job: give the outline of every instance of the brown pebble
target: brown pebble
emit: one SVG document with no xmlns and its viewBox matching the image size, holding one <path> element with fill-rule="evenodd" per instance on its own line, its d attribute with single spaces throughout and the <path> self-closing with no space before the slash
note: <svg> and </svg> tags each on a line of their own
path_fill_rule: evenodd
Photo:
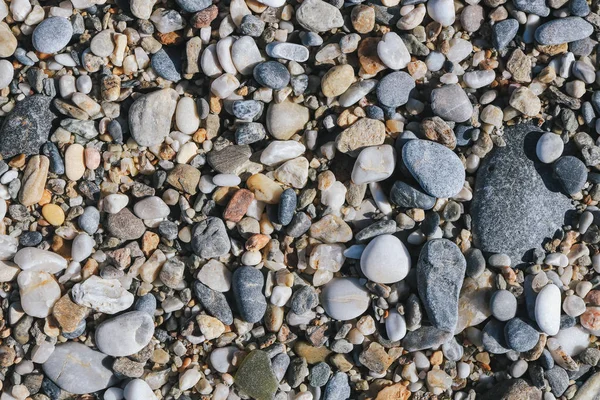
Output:
<svg viewBox="0 0 600 400">
<path fill-rule="evenodd" d="M 218 9 L 216 5 L 211 5 L 211 6 L 203 10 L 196 13 L 191 19 L 191 23 L 194 28 L 204 28 L 209 27 L 212 21 L 217 17 L 218 13 Z"/>
<path fill-rule="evenodd" d="M 90 310 L 86 307 L 74 303 L 70 298 L 69 294 L 64 294 L 55 304 L 52 311 L 54 317 L 64 332 L 72 332 L 76 330 L 80 322 L 88 316 Z"/>
<path fill-rule="evenodd" d="M 230 221 L 235 222 L 239 222 L 247 212 L 248 208 L 254 199 L 254 194 L 250 190 L 244 189 L 239 189 L 234 193 L 225 210 L 223 215 L 224 219 Z"/>
</svg>

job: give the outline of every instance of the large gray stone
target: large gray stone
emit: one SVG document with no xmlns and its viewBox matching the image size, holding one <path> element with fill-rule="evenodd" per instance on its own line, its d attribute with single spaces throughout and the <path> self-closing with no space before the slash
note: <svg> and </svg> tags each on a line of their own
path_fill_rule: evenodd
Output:
<svg viewBox="0 0 600 400">
<path fill-rule="evenodd" d="M 471 208 L 471 215 L 473 219 L 473 234 L 476 247 L 487 253 L 503 253 L 510 256 L 514 266 L 528 259 L 530 250 L 540 248 L 546 238 L 551 238 L 565 221 L 566 213 L 573 208 L 569 199 L 560 192 L 559 185 L 552 176 L 551 167 L 538 162 L 535 153 L 535 146 L 541 134 L 538 129 L 530 125 L 518 125 L 505 129 L 506 146 L 501 148 L 496 147 L 484 160 L 478 172 Z"/>
<path fill-rule="evenodd" d="M 172 118 L 175 112 L 178 96 L 177 92 L 173 89 L 162 89 L 139 97 L 132 105 L 129 111 L 129 126 L 132 136 L 140 146 L 152 146 L 160 144 L 170 132 Z"/>
<path fill-rule="evenodd" d="M 525 380 L 521 379 L 511 379 L 500 382 L 477 397 L 482 400 L 542 400 L 542 392 L 537 388 L 533 386 L 529 386 Z"/>
<path fill-rule="evenodd" d="M 47 141 L 52 127 L 52 122 L 55 116 L 50 110 L 51 97 L 40 95 L 33 95 L 17 103 L 13 109 L 5 119 L 0 130 L 0 155 L 5 158 L 9 158 L 15 155 L 23 153 L 27 155 L 39 154 L 41 145 Z"/>
<path fill-rule="evenodd" d="M 81 343 L 75 342 L 68 342 L 66 343 L 57 345 L 54 351 L 42 367 L 46 376 L 64 390 L 74 394 L 83 394 L 92 393 L 106 388 L 115 384 L 118 380 L 113 374 L 110 368 L 113 362 L 112 358 L 90 348 Z"/>
</svg>

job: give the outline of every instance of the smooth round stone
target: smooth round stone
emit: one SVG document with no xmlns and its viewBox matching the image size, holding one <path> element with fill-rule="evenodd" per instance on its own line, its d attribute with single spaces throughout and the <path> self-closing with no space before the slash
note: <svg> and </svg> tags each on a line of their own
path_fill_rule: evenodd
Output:
<svg viewBox="0 0 600 400">
<path fill-rule="evenodd" d="M 153 392 L 151 388 L 145 380 L 139 379 L 134 379 L 127 384 L 124 389 L 123 392 L 125 400 L 157 400 L 156 396 Z"/>
<path fill-rule="evenodd" d="M 535 34 L 535 40 L 542 45 L 556 45 L 584 39 L 592 35 L 594 30 L 592 25 L 582 18 L 574 16 L 573 17 L 557 18 L 543 24 L 536 29 Z"/>
<path fill-rule="evenodd" d="M 44 250 L 32 247 L 23 248 L 17 252 L 14 258 L 14 262 L 24 271 L 41 271 L 54 274 L 63 270 L 67 267 L 67 261 L 60 255 L 47 250 Z"/>
<path fill-rule="evenodd" d="M 553 336 L 557 334 L 560 328 L 561 310 L 561 293 L 559 288 L 555 284 L 550 283 L 543 288 L 537 295 L 535 303 L 535 319 L 540 329 L 549 336 Z"/>
<path fill-rule="evenodd" d="M 173 89 L 161 89 L 139 97 L 134 101 L 129 110 L 129 126 L 132 136 L 140 146 L 153 146 L 162 143 L 170 132 L 172 118 L 175 112 L 178 96 L 177 92 Z"/>
<path fill-rule="evenodd" d="M 350 320 L 363 314 L 368 309 L 370 300 L 369 294 L 362 284 L 361 285 L 358 279 L 352 278 L 334 278 L 324 286 L 321 295 L 321 304 L 329 316 L 335 319 L 342 321 Z"/>
<path fill-rule="evenodd" d="M 0 235 L 0 260 L 12 260 L 16 253 L 17 253 L 17 249 L 19 244 L 19 240 L 18 239 L 8 235 Z"/>
<path fill-rule="evenodd" d="M 76 236 L 72 243 L 72 247 L 71 254 L 72 260 L 77 262 L 81 262 L 88 258 L 92 253 L 95 243 L 94 239 L 86 233 L 81 233 Z"/>
<path fill-rule="evenodd" d="M 321 81 L 321 89 L 323 94 L 327 97 L 335 97 L 341 95 L 347 90 L 354 79 L 354 72 L 353 67 L 347 64 L 343 64 L 330 68 L 322 78 Z"/>
<path fill-rule="evenodd" d="M 224 99 L 230 96 L 240 85 L 240 83 L 234 75 L 227 73 L 220 76 L 211 83 L 211 92 L 220 99 Z"/>
<path fill-rule="evenodd" d="M 151 62 L 152 67 L 161 78 L 174 82 L 178 82 L 181 78 L 182 66 L 181 64 L 180 53 L 170 50 L 166 50 L 163 48 L 152 55 Z"/>
<path fill-rule="evenodd" d="M 138 201 L 134 206 L 134 212 L 136 216 L 142 219 L 149 220 L 155 219 L 166 218 L 170 213 L 169 207 L 160 197 L 156 196 L 151 196 Z"/>
<path fill-rule="evenodd" d="M 232 112 L 235 117 L 244 120 L 253 120 L 261 114 L 263 110 L 263 105 L 261 102 L 254 100 L 238 100 L 233 102 L 232 107 Z"/>
<path fill-rule="evenodd" d="M 267 129 L 275 139 L 282 140 L 287 140 L 304 128 L 310 117 L 308 109 L 300 104 L 294 103 L 288 100 L 279 103 L 271 102 L 267 110 L 266 121 Z"/>
<path fill-rule="evenodd" d="M 14 69 L 12 63 L 7 60 L 0 60 L 0 89 L 6 88 L 12 82 L 14 74 Z"/>
<path fill-rule="evenodd" d="M 217 186 L 229 187 L 233 187 L 239 185 L 241 182 L 241 180 L 237 175 L 233 174 L 216 174 L 212 179 L 213 184 Z"/>
<path fill-rule="evenodd" d="M 473 111 L 473 107 L 469 99 L 464 90 L 458 84 L 449 84 L 432 90 L 431 95 L 431 107 L 434 114 L 447 121 L 464 122 L 471 118 Z"/>
<path fill-rule="evenodd" d="M 477 4 L 472 4 L 474 5 L 469 5 L 463 8 L 460 17 L 462 27 L 468 32 L 474 32 L 478 31 L 482 24 L 485 19 L 486 14 L 484 8 Z"/>
<path fill-rule="evenodd" d="M 102 57 L 106 57 L 110 56 L 113 52 L 115 47 L 112 38 L 113 30 L 107 29 L 100 32 L 93 36 L 90 42 L 90 50 L 97 56 Z"/>
<path fill-rule="evenodd" d="M 500 321 L 508 321 L 516 315 L 517 307 L 517 300 L 513 294 L 507 290 L 497 290 L 492 296 L 490 300 L 490 309 L 494 317 Z"/>
<path fill-rule="evenodd" d="M 446 54 L 446 58 L 450 61 L 454 63 L 458 63 L 465 59 L 471 54 L 473 50 L 473 46 L 470 41 L 464 39 L 458 38 L 454 38 L 450 40 L 449 45 L 450 46 Z"/>
<path fill-rule="evenodd" d="M 391 176 L 394 171 L 396 159 L 396 151 L 392 146 L 388 145 L 366 147 L 362 150 L 357 158 L 352 171 L 351 178 L 353 183 L 357 185 L 365 184 L 382 181 Z"/>
<path fill-rule="evenodd" d="M 81 144 L 75 143 L 68 147 L 65 153 L 65 171 L 67 178 L 73 181 L 80 180 L 84 173 L 85 173 L 84 148 Z"/>
<path fill-rule="evenodd" d="M 406 143 L 402 149 L 402 158 L 406 167 L 427 194 L 439 198 L 446 198 L 456 196 L 462 189 L 465 178 L 465 171 L 462 163 L 458 157 L 453 151 L 442 145 L 434 142 L 422 140 L 411 140 Z"/>
<path fill-rule="evenodd" d="M 578 317 L 586 311 L 586 307 L 585 302 L 581 297 L 574 295 L 570 295 L 565 298 L 562 307 L 566 314 L 572 317 Z"/>
<path fill-rule="evenodd" d="M 510 351 L 506 343 L 504 335 L 504 331 L 505 325 L 504 323 L 492 318 L 488 322 L 483 329 L 482 334 L 482 343 L 485 350 L 493 354 L 504 354 Z"/>
<path fill-rule="evenodd" d="M 127 356 L 136 353 L 146 346 L 150 341 L 154 333 L 154 323 L 153 319 L 147 312 L 139 311 L 131 311 L 104 321 L 96 328 L 95 335 L 95 342 L 99 350 L 108 355 L 115 356 Z"/>
<path fill-rule="evenodd" d="M 398 107 L 407 103 L 409 98 L 410 93 L 416 86 L 414 79 L 406 72 L 399 71 L 391 73 L 382 78 L 377 87 L 376 92 L 378 101 L 383 105 L 387 107 Z"/>
<path fill-rule="evenodd" d="M 365 96 L 369 93 L 373 91 L 377 85 L 377 81 L 373 79 L 367 79 L 354 83 L 339 97 L 338 101 L 341 107 L 349 107 L 353 105 L 359 101 Z"/>
<path fill-rule="evenodd" d="M 450 26 L 454 23 L 455 19 L 455 15 L 454 0 L 429 0 L 427 3 L 427 11 L 429 16 L 435 21 L 439 23 L 443 26 Z"/>
<path fill-rule="evenodd" d="M 116 387 L 111 387 L 106 390 L 103 395 L 103 399 L 101 400 L 122 400 L 123 398 L 123 389 Z"/>
<path fill-rule="evenodd" d="M 239 351 L 237 347 L 233 346 L 223 347 L 214 349 L 210 354 L 210 363 L 213 369 L 221 373 L 226 373 L 230 371 L 232 367 L 232 364 L 235 353 Z"/>
<path fill-rule="evenodd" d="M 436 72 L 442 69 L 444 64 L 446 60 L 445 55 L 441 53 L 436 51 L 433 51 L 426 57 L 425 62 L 429 70 L 433 72 Z"/>
<path fill-rule="evenodd" d="M 572 195 L 578 193 L 586 183 L 588 174 L 587 168 L 583 162 L 574 156 L 565 156 L 557 160 L 553 165 L 553 169 L 554 175 L 560 184 L 562 188 L 567 194 Z"/>
<path fill-rule="evenodd" d="M 266 299 L 262 293 L 262 289 L 264 285 L 264 278 L 261 272 L 255 268 L 247 266 L 243 266 L 235 270 L 232 279 L 232 287 L 235 300 L 240 314 L 243 320 L 252 323 L 258 322 L 264 316 L 267 306 Z"/>
<path fill-rule="evenodd" d="M 434 207 L 436 200 L 437 199 L 401 181 L 396 181 L 392 187 L 390 193 L 390 198 L 391 202 L 401 207 L 408 208 L 420 208 L 424 210 L 428 210 Z"/>
<path fill-rule="evenodd" d="M 405 68 L 411 60 L 410 54 L 404 42 L 396 32 L 388 32 L 382 37 L 377 46 L 377 54 L 381 61 L 389 68 L 395 70 L 400 70 Z"/>
<path fill-rule="evenodd" d="M 251 75 L 255 66 L 264 61 L 264 59 L 254 39 L 249 36 L 243 36 L 233 43 L 231 51 L 231 56 L 236 69 L 243 75 Z"/>
<path fill-rule="evenodd" d="M 403 243 L 396 237 L 392 235 L 386 234 L 374 238 L 366 247 L 361 256 L 360 263 L 363 274 L 369 279 L 374 282 L 386 284 L 398 282 L 404 279 L 407 275 L 411 266 L 411 257 Z"/>
<path fill-rule="evenodd" d="M 192 98 L 183 96 L 177 104 L 175 117 L 177 128 L 182 133 L 190 135 L 196 132 L 200 125 L 200 119 L 195 101 Z"/>
<path fill-rule="evenodd" d="M 112 364 L 113 360 L 100 352 L 93 350 L 80 342 L 69 342 L 57 345 L 54 351 L 42 367 L 45 374 L 48 378 L 62 389 L 73 394 L 86 394 L 96 392 L 104 389 L 117 383 L 118 379 L 113 374 L 110 368 Z"/>
<path fill-rule="evenodd" d="M 280 90 L 284 88 L 289 84 L 290 78 L 290 73 L 284 65 L 276 61 L 269 61 L 258 64 L 254 67 L 253 76 L 260 85 L 276 90 Z"/>
<path fill-rule="evenodd" d="M 278 219 L 279 223 L 285 226 L 289 225 L 294 215 L 297 204 L 297 196 L 295 192 L 292 188 L 288 188 L 282 192 L 279 203 L 278 214 Z"/>
<path fill-rule="evenodd" d="M 539 334 L 530 324 L 519 318 L 514 318 L 506 323 L 504 330 L 507 345 L 515 351 L 523 352 L 528 351 L 535 347 L 539 339 Z"/>
<path fill-rule="evenodd" d="M 264 127 L 261 123 L 255 122 L 248 122 L 239 124 L 235 133 L 236 141 L 237 145 L 246 145 L 254 143 L 264 139 L 266 135 L 266 131 Z"/>
<path fill-rule="evenodd" d="M 63 209 L 59 206 L 55 204 L 47 204 L 42 207 L 42 215 L 46 221 L 50 224 L 54 226 L 60 226 L 64 223 L 65 215 Z"/>
<path fill-rule="evenodd" d="M 476 71 L 468 72 L 463 75 L 463 81 L 468 87 L 472 88 L 477 89 L 490 85 L 495 79 L 495 70 L 484 70 L 482 71 Z"/>
<path fill-rule="evenodd" d="M 272 42 L 267 45 L 265 49 L 268 55 L 273 58 L 289 60 L 299 62 L 304 62 L 308 60 L 309 54 L 308 49 L 304 46 L 292 43 L 282 42 Z"/>
<path fill-rule="evenodd" d="M 22 308 L 27 315 L 38 318 L 44 318 L 48 316 L 53 306 L 61 295 L 61 290 L 58 284 L 52 275 L 47 272 L 31 270 L 20 272 L 17 278 L 17 282 L 19 287 L 19 292 Z"/>
<path fill-rule="evenodd" d="M 116 194 L 111 194 L 107 196 L 103 199 L 103 211 L 112 214 L 117 214 L 126 207 L 129 201 L 129 196 L 122 194 L 118 193 Z"/>
<path fill-rule="evenodd" d="M 65 18 L 56 16 L 45 19 L 34 29 L 32 36 L 32 45 L 38 52 L 50 54 L 58 52 L 67 46 L 73 34 L 73 29 L 69 20 Z"/>
<path fill-rule="evenodd" d="M 404 338 L 407 332 L 405 318 L 401 315 L 400 315 L 396 309 L 392 309 L 389 314 L 385 321 L 386 332 L 389 340 L 394 341 L 398 341 Z"/>
<path fill-rule="evenodd" d="M 564 148 L 564 143 L 560 135 L 555 134 L 551 132 L 545 132 L 539 139 L 536 146 L 536 154 L 539 160 L 545 164 L 549 164 L 555 161 L 562 155 Z"/>
<path fill-rule="evenodd" d="M 513 40 L 516 35 L 519 28 L 519 22 L 515 19 L 510 18 L 503 20 L 496 23 L 492 26 L 492 42 L 494 47 L 498 50 L 502 50 L 507 47 L 509 43 Z"/>
<path fill-rule="evenodd" d="M 332 29 L 342 27 L 344 24 L 343 16 L 338 8 L 322 0 L 309 0 L 303 3 L 296 9 L 296 20 L 306 30 L 319 33 L 328 31 Z"/>
</svg>

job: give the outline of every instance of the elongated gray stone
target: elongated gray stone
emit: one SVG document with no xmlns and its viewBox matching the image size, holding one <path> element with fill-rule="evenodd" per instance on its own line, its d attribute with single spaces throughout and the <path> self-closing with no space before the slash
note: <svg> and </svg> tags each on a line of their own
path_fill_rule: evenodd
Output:
<svg viewBox="0 0 600 400">
<path fill-rule="evenodd" d="M 537 42 L 543 45 L 554 45 L 571 42 L 587 38 L 593 34 L 594 30 L 592 25 L 580 17 L 567 17 L 563 18 L 557 18 L 543 24 L 537 28 L 534 35 Z"/>
</svg>

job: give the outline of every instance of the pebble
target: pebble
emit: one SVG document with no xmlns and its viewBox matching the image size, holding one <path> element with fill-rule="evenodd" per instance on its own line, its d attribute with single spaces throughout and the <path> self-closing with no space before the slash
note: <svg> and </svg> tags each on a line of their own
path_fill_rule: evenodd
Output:
<svg viewBox="0 0 600 400">
<path fill-rule="evenodd" d="M 417 272 L 418 292 L 431 323 L 436 328 L 453 333 L 458 321 L 458 302 L 466 268 L 466 261 L 459 248 L 453 243 L 446 239 L 434 239 L 426 243 L 422 249 L 417 264 Z"/>
<path fill-rule="evenodd" d="M 267 304 L 262 292 L 262 288 L 264 284 L 264 279 L 260 271 L 252 267 L 243 266 L 235 270 L 232 279 L 232 288 L 236 303 L 241 316 L 246 321 L 252 323 L 258 322 L 265 314 Z"/>
<path fill-rule="evenodd" d="M 386 234 L 376 237 L 368 243 L 360 258 L 360 264 L 363 274 L 369 279 L 374 282 L 388 284 L 402 281 L 407 275 L 411 266 L 411 257 L 406 247 L 399 239 L 392 235 Z"/>
<path fill-rule="evenodd" d="M 492 40 L 494 48 L 498 50 L 502 50 L 506 48 L 509 44 L 515 37 L 519 28 L 519 22 L 515 19 L 510 18 L 496 23 L 492 26 Z"/>
<path fill-rule="evenodd" d="M 137 218 L 128 208 L 123 208 L 118 212 L 113 214 L 109 214 L 106 220 L 106 228 L 111 235 L 123 240 L 135 240 L 141 238 L 146 229 L 141 219 Z"/>
<path fill-rule="evenodd" d="M 102 390 L 117 383 L 117 379 L 107 365 L 110 365 L 111 358 L 78 342 L 68 342 L 57 345 L 48 359 L 42 366 L 44 372 L 48 378 L 62 389 L 73 394 L 85 394 Z"/>
<path fill-rule="evenodd" d="M 150 387 L 147 382 L 141 379 L 133 379 L 123 388 L 123 393 L 125 400 L 136 400 L 141 399 L 156 400 L 157 398 Z"/>
<path fill-rule="evenodd" d="M 433 142 L 422 140 L 411 140 L 406 143 L 402 149 L 402 157 L 404 164 L 412 175 L 419 183 L 422 189 L 430 196 L 446 198 L 455 196 L 461 191 L 464 183 L 465 173 L 463 166 L 456 154 L 444 146 Z"/>
<path fill-rule="evenodd" d="M 104 279 L 97 276 L 92 276 L 82 283 L 77 284 L 72 288 L 72 292 L 73 301 L 78 304 L 84 306 L 89 307 L 97 311 L 107 314 L 114 314 L 129 308 L 134 303 L 134 296 L 122 287 L 119 281 L 115 279 Z"/>
<path fill-rule="evenodd" d="M 292 43 L 282 42 L 272 42 L 266 46 L 265 50 L 270 57 L 275 58 L 282 59 L 299 62 L 304 62 L 308 60 L 309 54 L 309 50 L 304 46 Z"/>
<path fill-rule="evenodd" d="M 25 313 L 33 317 L 44 318 L 49 315 L 54 304 L 61 297 L 61 291 L 58 284 L 52 275 L 47 272 L 41 271 L 30 270 L 28 271 L 22 271 L 17 278 L 17 283 L 19 287 L 19 293 L 21 300 L 21 305 Z"/>
<path fill-rule="evenodd" d="M 83 146 L 75 143 L 68 147 L 65 153 L 65 171 L 67 178 L 73 181 L 78 181 L 82 177 L 85 172 L 84 150 L 85 150 Z"/>
<path fill-rule="evenodd" d="M 190 135 L 196 132 L 200 125 L 200 119 L 196 105 L 193 99 L 188 97 L 182 97 L 177 104 L 175 115 L 176 124 L 179 131 L 185 134 Z"/>
<path fill-rule="evenodd" d="M 409 185 L 401 181 L 396 181 L 393 185 L 390 192 L 390 201 L 401 207 L 410 208 L 418 208 L 428 210 L 434 207 L 437 198 L 428 195 L 420 190 Z"/>
<path fill-rule="evenodd" d="M 554 174 L 560 185 L 566 194 L 573 195 L 582 190 L 587 180 L 588 173 L 585 164 L 577 158 L 572 156 L 566 156 L 558 159 L 552 166 Z"/>
<path fill-rule="evenodd" d="M 502 321 L 507 321 L 515 317 L 517 310 L 517 300 L 511 292 L 507 290 L 497 290 L 492 296 L 490 300 L 490 307 L 492 314 L 497 320 Z"/>
<path fill-rule="evenodd" d="M 378 101 L 385 106 L 390 107 L 398 107 L 407 103 L 411 92 L 415 87 L 415 81 L 408 73 L 401 71 L 390 73 L 380 80 L 377 86 L 376 93 Z"/>
<path fill-rule="evenodd" d="M 87 259 L 92 253 L 95 246 L 95 242 L 92 237 L 85 233 L 79 233 L 75 238 L 72 243 L 71 257 L 73 261 L 81 262 Z"/>
<path fill-rule="evenodd" d="M 369 306 L 370 300 L 368 293 L 357 279 L 349 278 L 334 278 L 323 287 L 321 294 L 321 303 L 327 314 L 333 318 L 342 321 L 350 320 L 363 314 Z"/>
<path fill-rule="evenodd" d="M 409 51 L 399 35 L 394 32 L 387 32 L 377 46 L 377 53 L 382 62 L 389 68 L 393 70 L 400 70 L 405 68 L 411 60 Z"/>
<path fill-rule="evenodd" d="M 5 60 L 0 60 L 0 89 L 3 89 L 9 86 L 13 79 L 14 75 L 14 69 L 12 65 L 9 61 Z"/>
<path fill-rule="evenodd" d="M 307 30 L 318 33 L 328 31 L 332 29 L 342 27 L 344 23 L 340 10 L 332 5 L 321 0 L 309 0 L 302 3 L 300 7 L 296 10 L 296 18 L 298 23 Z"/>
<path fill-rule="evenodd" d="M 212 289 L 199 282 L 195 282 L 193 287 L 194 293 L 207 312 L 217 318 L 226 325 L 231 325 L 233 322 L 233 317 L 232 312 L 224 295 L 220 292 Z"/>
<path fill-rule="evenodd" d="M 129 126 L 131 131 L 131 135 L 140 146 L 152 146 L 160 144 L 168 135 L 170 131 L 171 121 L 176 109 L 178 94 L 172 89 L 162 89 L 139 97 L 132 105 L 129 112 Z"/>
<path fill-rule="evenodd" d="M 392 310 L 389 314 L 385 321 L 385 324 L 387 336 L 391 341 L 398 341 L 403 339 L 407 332 L 405 320 L 403 316 L 399 314 L 396 310 Z"/>
<path fill-rule="evenodd" d="M 368 147 L 362 150 L 357 158 L 352 171 L 352 182 L 357 185 L 365 184 L 382 181 L 391 176 L 395 168 L 396 152 L 392 146 L 388 145 L 376 146 Z"/>
<path fill-rule="evenodd" d="M 463 122 L 471 118 L 473 111 L 473 107 L 464 90 L 459 85 L 453 84 L 449 84 L 433 90 L 431 93 L 431 107 L 434 114 L 448 121 Z"/>
<path fill-rule="evenodd" d="M 155 196 L 151 196 L 143 199 L 139 201 L 134 205 L 133 209 L 136 216 L 142 219 L 147 220 L 151 220 L 165 218 L 170 214 L 170 210 L 168 206 L 160 197 Z"/>
<path fill-rule="evenodd" d="M 38 248 L 29 247 L 20 249 L 14 256 L 13 260 L 19 267 L 22 271 L 40 271 L 55 274 L 63 270 L 67 267 L 67 260 L 60 255 L 47 250 L 38 249 Z"/>
<path fill-rule="evenodd" d="M 520 318 L 514 318 L 507 322 L 504 329 L 507 345 L 514 350 L 521 352 L 529 351 L 536 345 L 539 339 L 539 333 L 527 322 Z"/>
<path fill-rule="evenodd" d="M 152 318 L 148 313 L 141 311 L 131 311 L 112 318 L 105 321 L 98 325 L 95 332 L 95 343 L 99 350 L 105 354 L 116 357 L 121 356 L 128 356 L 136 353 L 145 347 L 150 341 L 154 333 L 154 322 Z M 114 340 L 114 338 L 119 338 L 119 340 Z"/>
<path fill-rule="evenodd" d="M 231 247 L 231 244 L 222 220 L 215 217 L 208 217 L 208 218 L 196 224 L 193 229 L 192 234 L 192 248 L 195 254 L 203 258 L 212 258 L 219 257 L 229 252 Z"/>
<path fill-rule="evenodd" d="M 289 139 L 295 134 L 304 128 L 309 119 L 309 113 L 307 108 L 301 105 L 286 100 L 280 103 L 271 103 L 267 109 L 266 121 L 266 125 L 269 132 L 275 139 L 284 141 Z"/>
<path fill-rule="evenodd" d="M 558 45 L 584 39 L 590 36 L 593 32 L 593 26 L 581 17 L 572 16 L 570 17 L 560 18 L 552 20 L 540 25 L 535 31 L 535 40 L 542 45 Z"/>
<path fill-rule="evenodd" d="M 550 164 L 557 160 L 562 154 L 564 147 L 564 143 L 559 135 L 549 132 L 545 132 L 540 138 L 537 143 L 536 148 L 536 154 L 541 162 L 546 164 Z"/>
<path fill-rule="evenodd" d="M 266 352 L 259 350 L 253 350 L 247 355 L 241 363 L 235 375 L 235 384 L 238 389 L 247 396 L 257 399 L 269 399 L 273 397 L 278 387 L 278 381 L 272 369 L 270 358 Z"/>
<path fill-rule="evenodd" d="M 296 194 L 292 188 L 283 191 L 281 195 L 279 204 L 278 213 L 278 220 L 281 225 L 285 226 L 289 225 L 294 215 L 297 205 L 297 198 Z"/>
<path fill-rule="evenodd" d="M 258 64 L 254 68 L 253 73 L 254 79 L 261 85 L 276 90 L 281 90 L 289 84 L 290 78 L 290 73 L 284 65 L 275 61 L 269 61 Z"/>
<path fill-rule="evenodd" d="M 550 283 L 543 288 L 537 295 L 535 303 L 535 319 L 540 329 L 549 336 L 553 336 L 557 334 L 560 328 L 561 300 L 561 293 L 559 288 L 555 284 Z"/>
<path fill-rule="evenodd" d="M 52 54 L 58 52 L 68 45 L 73 35 L 73 29 L 71 24 L 68 19 L 59 16 L 55 16 L 43 20 L 40 24 L 35 27 L 32 36 L 32 44 L 36 50 L 42 53 Z"/>
</svg>

